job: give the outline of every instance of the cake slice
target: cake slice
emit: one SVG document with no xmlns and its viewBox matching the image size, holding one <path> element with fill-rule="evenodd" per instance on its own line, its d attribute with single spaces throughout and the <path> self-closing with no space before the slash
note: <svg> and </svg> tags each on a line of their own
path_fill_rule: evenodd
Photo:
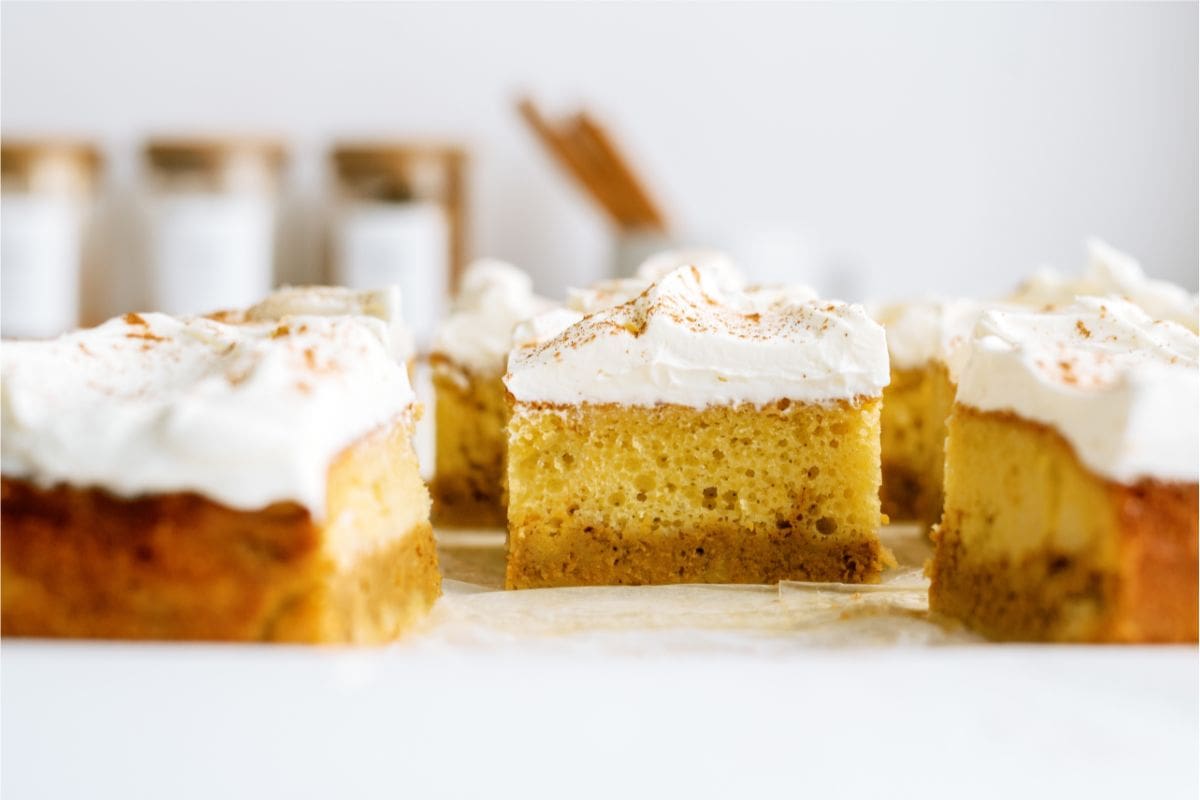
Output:
<svg viewBox="0 0 1200 800">
<path fill-rule="evenodd" d="M 1020 640 L 1116 642 L 1197 641 L 1197 491 L 1200 396 L 1196 334 L 1173 322 L 1153 320 L 1137 306 L 1119 299 L 1081 298 L 1072 306 L 1044 312 L 1010 309 L 985 311 L 972 338 L 948 426 L 944 515 L 935 533 L 935 554 L 929 566 L 931 609 L 960 619 L 991 638 Z"/>
<path fill-rule="evenodd" d="M 506 583 L 511 588 L 576 585 L 705 582 L 769 583 L 784 580 L 874 582 L 891 557 L 879 541 L 879 406 L 888 371 L 883 331 L 860 307 L 814 300 L 803 290 L 765 289 L 733 290 L 696 266 L 674 270 L 631 301 L 587 315 L 556 311 L 560 331 L 546 330 L 512 351 L 506 382 L 512 408 L 508 429 L 508 546 Z"/>
<path fill-rule="evenodd" d="M 1197 297 L 1168 282 L 1149 279 L 1135 260 L 1102 242 L 1088 242 L 1088 267 L 1077 276 L 1066 276 L 1051 270 L 1039 270 L 1004 301 L 945 299 L 898 303 L 879 308 L 875 316 L 886 328 L 891 366 L 891 382 L 884 392 L 882 416 L 883 510 L 892 520 L 915 521 L 928 527 L 941 517 L 946 425 L 955 394 L 957 375 L 974 323 L 985 308 L 1017 308 L 1051 309 L 1071 304 L 1078 295 L 1106 296 L 1135 302 L 1154 319 L 1171 320 L 1197 330 Z"/>
<path fill-rule="evenodd" d="M 419 475 L 410 435 L 420 411 L 384 321 L 361 316 L 284 316 L 276 321 L 229 323 L 207 318 L 177 319 L 160 314 L 130 315 L 47 342 L 4 342 L 2 354 L 2 497 L 0 612 L 4 636 L 29 636 L 313 642 L 378 642 L 393 638 L 427 610 L 441 591 L 426 491 Z"/>
<path fill-rule="evenodd" d="M 503 486 L 506 404 L 503 376 L 515 326 L 552 306 L 551 302 L 534 294 L 530 276 L 508 263 L 487 259 L 475 262 L 466 269 L 451 315 L 436 332 L 431 358 L 436 399 L 435 412 L 436 463 L 432 489 L 436 522 L 451 526 L 502 526 L 505 520 Z"/>
</svg>

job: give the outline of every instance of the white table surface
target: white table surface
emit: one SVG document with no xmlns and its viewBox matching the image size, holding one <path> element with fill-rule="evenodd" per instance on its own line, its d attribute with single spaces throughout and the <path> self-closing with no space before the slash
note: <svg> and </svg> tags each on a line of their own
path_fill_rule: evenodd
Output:
<svg viewBox="0 0 1200 800">
<path fill-rule="evenodd" d="M 948 632 L 913 613 L 906 575 L 893 593 L 853 595 L 796 588 L 688 587 L 501 593 L 486 584 L 495 553 L 484 546 L 478 575 L 446 552 L 443 563 L 478 582 L 451 581 L 426 628 L 393 647 L 366 649 L 202 645 L 71 643 L 5 640 L 0 651 L 0 788 L 4 798 L 430 797 L 745 797 L 756 793 L 787 797 L 1195 798 L 1200 795 L 1200 666 L 1196 648 L 1006 646 L 976 642 L 964 632 Z"/>
</svg>

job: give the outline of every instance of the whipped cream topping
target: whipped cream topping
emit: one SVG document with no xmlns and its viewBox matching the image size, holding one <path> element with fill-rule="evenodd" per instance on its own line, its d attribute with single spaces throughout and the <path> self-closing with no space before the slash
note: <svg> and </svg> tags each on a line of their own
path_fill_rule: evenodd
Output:
<svg viewBox="0 0 1200 800">
<path fill-rule="evenodd" d="M 892 304 L 873 309 L 871 315 L 885 327 L 891 365 L 896 368 L 905 369 L 919 368 L 931 363 L 940 363 L 946 366 L 953 381 L 962 365 L 963 353 L 979 316 L 988 306 L 981 302 L 967 299 L 929 299 L 918 301 Z"/>
<path fill-rule="evenodd" d="M 3 431 L 0 453 L 3 474 L 48 486 L 56 484 L 102 488 L 125 498 L 150 493 L 194 492 L 236 509 L 254 510 L 282 500 L 305 505 L 317 520 L 324 516 L 327 471 L 335 456 L 362 436 L 414 410 L 414 395 L 403 366 L 391 355 L 388 326 L 379 319 L 357 316 L 288 316 L 281 322 L 230 324 L 208 318 L 179 319 L 158 313 L 132 314 L 49 341 L 5 341 L 0 349 L 0 409 Z"/>
<path fill-rule="evenodd" d="M 283 287 L 268 295 L 265 299 L 243 311 L 225 312 L 214 316 L 219 319 L 232 322 L 265 322 L 278 321 L 290 316 L 364 316 L 377 318 L 385 323 L 392 352 L 398 360 L 407 362 L 417 354 L 414 339 L 404 322 L 401 289 L 395 285 L 376 290 L 356 290 L 343 287 L 319 286 Z"/>
<path fill-rule="evenodd" d="M 517 325 L 513 335 L 514 349 L 543 343 L 557 336 L 571 326 L 581 321 L 587 315 L 569 308 L 555 308 L 540 314 Z"/>
<path fill-rule="evenodd" d="M 690 266 L 675 269 L 631 301 L 584 316 L 580 312 L 545 315 L 525 330 L 527 343 L 513 350 L 505 383 L 518 402 L 555 404 L 612 403 L 643 406 L 665 403 L 697 407 L 744 403 L 763 405 L 785 398 L 810 403 L 879 395 L 890 377 L 883 329 L 859 306 L 811 300 L 809 290 L 782 288 L 727 290 L 711 272 Z"/>
<path fill-rule="evenodd" d="M 508 263 L 484 258 L 471 264 L 462 276 L 460 289 L 450 316 L 443 323 L 435 335 L 433 352 L 476 374 L 499 374 L 504 372 L 507 355 L 512 346 L 515 326 L 554 306 L 552 302 L 534 294 L 531 279 L 526 273 Z"/>
<path fill-rule="evenodd" d="M 603 280 L 584 288 L 568 288 L 565 306 L 569 309 L 584 315 L 601 311 L 632 300 L 652 286 L 652 281 L 634 277 L 627 278 Z"/>
<path fill-rule="evenodd" d="M 1200 298 L 1173 283 L 1149 278 L 1134 258 L 1098 240 L 1087 242 L 1088 265 L 1080 276 L 1067 276 L 1050 269 L 1040 270 L 1020 286 L 1010 299 L 1014 303 L 1033 306 L 1057 306 L 1071 303 L 1076 296 L 1088 295 L 1124 298 L 1142 308 L 1152 319 L 1173 321 L 1195 332 L 1200 328 Z"/>
<path fill-rule="evenodd" d="M 1086 297 L 1067 307 L 1046 311 L 999 309 L 985 311 L 978 321 L 958 383 L 957 403 L 988 411 L 1007 411 L 1058 430 L 1073 447 L 1081 461 L 1097 474 L 1127 484 L 1143 478 L 1195 482 L 1200 470 L 1200 366 L 1197 335 L 1174 322 L 1156 321 L 1134 304 L 1120 299 Z"/>
</svg>

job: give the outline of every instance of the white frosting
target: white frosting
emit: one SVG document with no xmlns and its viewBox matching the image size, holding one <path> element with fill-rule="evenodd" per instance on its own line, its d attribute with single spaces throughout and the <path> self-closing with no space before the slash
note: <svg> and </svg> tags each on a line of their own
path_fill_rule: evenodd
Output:
<svg viewBox="0 0 1200 800">
<path fill-rule="evenodd" d="M 904 369 L 918 368 L 933 363 L 940 363 L 946 366 L 953 381 L 962 365 L 963 355 L 978 317 L 987 306 L 979 301 L 963 299 L 932 299 L 884 306 L 873 310 L 873 315 L 885 328 L 891 363 L 893 367 Z"/>
<path fill-rule="evenodd" d="M 674 270 L 630 302 L 583 316 L 542 317 L 543 330 L 510 355 L 506 385 L 517 401 L 554 404 L 613 403 L 644 406 L 665 403 L 695 407 L 743 403 L 762 405 L 786 398 L 810 403 L 879 395 L 889 376 L 883 329 L 859 306 L 808 300 L 810 293 L 802 289 L 754 289 L 728 292 L 710 273 L 690 266 Z"/>
<path fill-rule="evenodd" d="M 1008 411 L 1056 429 L 1071 443 L 1082 462 L 1099 475 L 1127 484 L 1142 478 L 1196 482 L 1200 463 L 1200 378 L 1197 335 L 1176 323 L 1154 320 L 1137 306 L 1123 300 L 1088 297 L 1071 306 L 1043 312 L 1010 309 L 985 311 L 978 322 L 958 385 L 957 402 L 987 411 Z"/>
<path fill-rule="evenodd" d="M 407 362 L 415 356 L 416 350 L 413 336 L 404 323 L 401 292 L 397 285 L 377 290 L 356 290 L 342 287 L 324 286 L 304 286 L 300 287 L 284 287 L 275 291 L 258 303 L 241 312 L 226 312 L 217 316 L 224 321 L 239 322 L 263 322 L 278 321 L 290 316 L 337 316 L 352 315 L 374 317 L 384 322 L 387 329 L 391 349 L 397 360 Z"/>
<path fill-rule="evenodd" d="M 501 261 L 486 259 L 471 264 L 463 275 L 459 292 L 450 316 L 440 327 L 435 337 L 433 350 L 463 368 L 478 374 L 498 374 L 504 372 L 507 355 L 512 346 L 514 326 L 553 306 L 551 302 L 534 294 L 530 277 L 518 268 Z"/>
<path fill-rule="evenodd" d="M 1087 268 L 1081 276 L 1069 277 L 1050 269 L 1040 270 L 1021 285 L 1011 298 L 1012 302 L 1034 306 L 1057 306 L 1071 303 L 1076 296 L 1085 295 L 1120 297 L 1138 305 L 1153 319 L 1174 321 L 1196 332 L 1200 326 L 1200 298 L 1172 283 L 1148 278 L 1139 264 L 1134 258 L 1098 240 L 1092 240 L 1087 243 L 1089 257 Z"/>
<path fill-rule="evenodd" d="M 254 510 L 278 501 L 294 501 L 323 517 L 328 467 L 339 452 L 373 430 L 414 409 L 414 397 L 404 367 L 390 354 L 387 325 L 376 318 L 343 316 L 290 316 L 281 322 L 229 324 L 206 318 L 179 319 L 153 313 L 116 318 L 102 325 L 43 342 L 4 342 L 0 354 L 0 404 L 3 432 L 0 454 L 3 474 L 43 484 L 101 488 L 125 497 L 151 493 L 194 492 L 236 509 Z"/>
<path fill-rule="evenodd" d="M 566 307 L 583 315 L 595 313 L 632 300 L 652 286 L 652 281 L 634 277 L 600 281 L 586 288 L 569 288 L 567 294 Z"/>
<path fill-rule="evenodd" d="M 569 327 L 581 321 L 587 315 L 569 308 L 554 308 L 517 325 L 514 331 L 513 337 L 514 347 L 518 348 L 543 343 L 557 336 Z"/>
</svg>

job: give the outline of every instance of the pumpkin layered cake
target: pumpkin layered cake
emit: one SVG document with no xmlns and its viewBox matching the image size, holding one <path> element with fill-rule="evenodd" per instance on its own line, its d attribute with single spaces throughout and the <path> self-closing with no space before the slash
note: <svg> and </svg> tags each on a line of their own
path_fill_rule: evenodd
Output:
<svg viewBox="0 0 1200 800">
<path fill-rule="evenodd" d="M 508 430 L 508 587 L 701 582 L 773 583 L 782 580 L 866 582 L 877 580 L 891 556 L 879 542 L 879 407 L 889 372 L 883 330 L 858 306 L 809 300 L 807 292 L 776 289 L 733 290 L 696 266 L 675 269 L 631 301 L 586 315 L 557 310 L 558 331 L 543 331 L 511 353 L 506 381 L 512 407 Z"/>
<path fill-rule="evenodd" d="M 130 315 L 47 342 L 4 342 L 2 354 L 2 614 L 3 635 L 28 636 L 314 642 L 373 642 L 391 639 L 427 611 L 441 590 L 429 516 L 430 503 L 410 440 L 418 409 L 403 366 L 396 361 L 385 321 L 359 316 L 285 315 L 273 322 L 231 324 L 208 318 L 178 319 L 159 314 Z"/>
<path fill-rule="evenodd" d="M 934 535 L 936 552 L 929 566 L 931 609 L 958 618 L 991 638 L 1014 640 L 1112 642 L 1197 641 L 1197 492 L 1200 395 L 1196 334 L 1170 321 L 1156 321 L 1132 303 L 1110 298 L 1080 298 L 1074 305 L 1051 311 L 991 310 L 983 313 L 972 338 L 948 426 L 944 515 Z"/>
<path fill-rule="evenodd" d="M 437 331 L 431 357 L 436 398 L 435 411 L 436 464 L 432 488 L 435 520 L 447 526 L 502 526 L 505 520 L 503 492 L 506 404 L 503 377 L 516 325 L 550 308 L 552 303 L 534 294 L 529 276 L 510 264 L 493 260 L 480 260 L 466 270 L 451 314 Z"/>
</svg>

